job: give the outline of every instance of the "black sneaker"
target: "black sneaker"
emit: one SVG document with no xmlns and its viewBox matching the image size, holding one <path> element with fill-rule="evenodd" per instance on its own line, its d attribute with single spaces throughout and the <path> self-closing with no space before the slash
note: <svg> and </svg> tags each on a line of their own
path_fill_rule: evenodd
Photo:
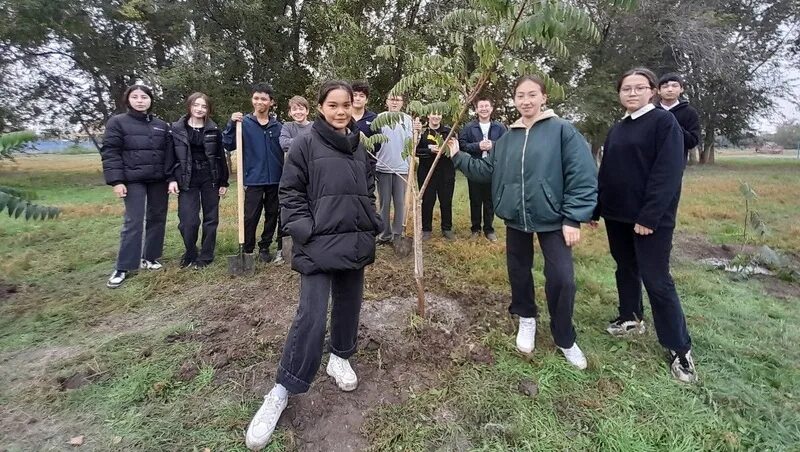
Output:
<svg viewBox="0 0 800 452">
<path fill-rule="evenodd" d="M 259 251 L 259 260 L 262 262 L 267 263 L 271 262 L 273 258 L 268 249 L 263 249 Z"/>
<path fill-rule="evenodd" d="M 112 274 L 107 282 L 107 287 L 113 289 L 117 288 L 122 285 L 126 278 L 128 272 L 126 271 L 115 270 Z"/>
<path fill-rule="evenodd" d="M 192 269 L 199 270 L 204 269 L 210 266 L 211 262 L 205 261 L 195 261 L 192 265 Z"/>
<path fill-rule="evenodd" d="M 192 266 L 194 262 L 192 260 L 184 258 L 184 259 L 181 260 L 180 264 L 180 268 L 186 268 Z"/>
<path fill-rule="evenodd" d="M 697 380 L 697 376 L 690 350 L 684 353 L 677 352 L 670 350 L 669 352 L 671 359 L 670 367 L 672 376 L 677 380 L 684 383 L 695 383 Z"/>
</svg>

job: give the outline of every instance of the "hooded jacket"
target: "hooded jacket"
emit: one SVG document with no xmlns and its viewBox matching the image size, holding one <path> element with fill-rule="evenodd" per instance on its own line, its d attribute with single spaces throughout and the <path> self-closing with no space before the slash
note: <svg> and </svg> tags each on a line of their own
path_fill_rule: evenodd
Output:
<svg viewBox="0 0 800 452">
<path fill-rule="evenodd" d="M 171 132 L 175 164 L 171 171 L 172 176 L 178 183 L 180 188 L 184 190 L 189 189 L 192 176 L 193 165 L 191 148 L 186 127 L 187 116 L 183 116 L 171 125 Z M 215 122 L 207 118 L 204 127 L 203 137 L 204 151 L 210 163 L 211 177 L 215 187 L 228 187 L 229 172 L 222 144 L 221 133 Z"/>
<path fill-rule="evenodd" d="M 560 230 L 563 225 L 576 226 L 591 219 L 597 200 L 597 170 L 589 148 L 584 138 L 568 121 L 561 119 L 551 110 L 545 110 L 529 129 L 519 120 L 512 125 L 507 133 L 503 135 L 485 158 L 471 158 L 468 154 L 460 152 L 453 157 L 454 164 L 471 180 L 482 183 L 491 183 L 495 214 L 504 220 L 507 226 L 525 232 L 546 232 Z"/>
<path fill-rule="evenodd" d="M 244 153 L 243 157 L 244 175 L 244 186 L 277 185 L 280 181 L 283 168 L 284 154 L 279 141 L 282 125 L 274 116 L 270 116 L 269 122 L 265 126 L 261 125 L 253 114 L 246 114 L 242 120 Z M 225 150 L 232 151 L 236 148 L 235 135 L 236 128 L 234 121 L 229 121 L 223 133 L 222 140 Z"/>
<path fill-rule="evenodd" d="M 128 112 L 116 115 L 108 120 L 100 152 L 102 161 L 104 177 L 107 184 L 113 186 L 121 183 L 142 182 L 155 182 L 167 180 L 169 176 L 169 170 L 174 164 L 171 159 L 169 129 L 167 123 L 151 114 L 130 110 Z"/>
<path fill-rule="evenodd" d="M 375 186 L 374 168 L 360 142 L 360 132 L 353 121 L 349 124 L 347 135 L 338 133 L 323 118 L 317 118 L 310 133 L 297 138 L 293 142 L 287 155 L 286 166 L 280 183 L 279 198 L 283 231 L 293 238 L 293 250 L 292 269 L 304 274 L 360 269 L 375 261 L 375 237 L 383 228 L 383 224 L 377 212 L 374 192 Z"/>
</svg>

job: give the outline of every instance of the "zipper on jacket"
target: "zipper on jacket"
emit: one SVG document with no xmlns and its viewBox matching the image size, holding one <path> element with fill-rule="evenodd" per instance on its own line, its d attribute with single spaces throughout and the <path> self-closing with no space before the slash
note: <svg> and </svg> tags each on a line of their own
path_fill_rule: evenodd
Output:
<svg viewBox="0 0 800 452">
<path fill-rule="evenodd" d="M 525 187 L 524 185 L 525 181 L 524 174 L 525 154 L 530 128 L 527 128 L 525 134 L 525 139 L 524 144 L 522 148 L 521 169 L 521 178 L 522 196 L 522 200 L 523 226 L 526 232 L 528 232 L 527 217 L 527 212 L 525 202 Z"/>
</svg>

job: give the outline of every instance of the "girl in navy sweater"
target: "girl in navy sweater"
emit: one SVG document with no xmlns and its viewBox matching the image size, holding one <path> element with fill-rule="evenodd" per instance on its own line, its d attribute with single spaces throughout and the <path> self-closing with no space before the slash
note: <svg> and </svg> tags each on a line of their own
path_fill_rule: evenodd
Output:
<svg viewBox="0 0 800 452">
<path fill-rule="evenodd" d="M 651 102 L 657 87 L 655 75 L 649 69 L 637 68 L 624 73 L 617 85 L 620 101 L 626 112 L 625 117 L 611 128 L 605 141 L 603 157 L 598 177 L 598 204 L 595 214 L 595 220 L 602 216 L 605 220 L 610 250 L 617 265 L 616 279 L 619 296 L 619 314 L 606 330 L 616 337 L 645 332 L 641 287 L 643 283 L 650 299 L 655 329 L 660 343 L 669 350 L 672 376 L 682 382 L 693 382 L 697 379 L 691 353 L 691 342 L 682 308 L 669 269 L 672 240 L 684 166 L 682 130 L 672 114 L 655 108 Z"/>
</svg>

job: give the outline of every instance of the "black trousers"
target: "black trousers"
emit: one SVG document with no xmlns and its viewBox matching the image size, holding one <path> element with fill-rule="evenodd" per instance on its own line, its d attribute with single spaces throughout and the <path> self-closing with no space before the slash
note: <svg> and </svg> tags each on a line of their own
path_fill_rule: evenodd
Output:
<svg viewBox="0 0 800 452">
<path fill-rule="evenodd" d="M 300 294 L 300 303 L 293 323 L 289 331 L 276 377 L 277 383 L 282 384 L 291 393 L 295 394 L 307 392 L 321 364 L 326 327 L 329 294 L 332 300 L 330 342 L 331 353 L 347 360 L 356 352 L 360 311 L 363 298 L 364 268 L 357 270 L 301 275 Z"/>
<path fill-rule="evenodd" d="M 550 319 L 550 328 L 554 341 L 559 347 L 568 348 L 575 344 L 576 334 L 572 321 L 576 288 L 571 249 L 565 244 L 563 233 L 559 231 L 537 233 L 544 258 L 545 291 Z M 524 317 L 538 317 L 538 310 L 536 305 L 532 271 L 534 260 L 533 233 L 528 233 L 511 228 L 506 228 L 506 239 L 507 265 L 512 297 L 509 313 Z"/>
<path fill-rule="evenodd" d="M 452 166 L 452 163 L 440 161 L 435 170 L 429 184 L 423 196 L 421 209 L 422 217 L 422 230 L 430 232 L 432 230 L 433 210 L 438 196 L 441 218 L 441 231 L 452 231 L 452 204 L 455 186 L 455 170 Z M 418 186 L 421 188 L 432 164 L 432 158 L 431 161 L 421 161 L 417 172 Z M 450 163 L 450 168 L 446 167 L 446 163 Z"/>
<path fill-rule="evenodd" d="M 691 341 L 679 298 L 669 268 L 669 264 L 674 228 L 657 228 L 652 235 L 644 236 L 635 233 L 633 224 L 614 221 L 606 219 L 605 221 L 611 254 L 617 265 L 616 280 L 619 297 L 619 317 L 625 320 L 643 319 L 642 283 L 646 289 L 652 309 L 654 326 L 660 343 L 666 348 L 679 352 L 688 351 L 691 347 Z"/>
<path fill-rule="evenodd" d="M 468 188 L 470 204 L 471 226 L 471 231 L 489 233 L 494 232 L 493 224 L 494 212 L 491 189 L 491 184 L 485 184 L 468 181 Z M 483 228 L 481 228 L 481 220 L 483 220 Z"/>
<path fill-rule="evenodd" d="M 267 251 L 271 244 L 277 227 L 279 211 L 278 192 L 279 185 L 266 185 L 262 186 L 247 186 L 245 190 L 244 223 L 245 221 L 245 239 L 243 251 L 251 254 L 254 250 L 256 242 L 255 236 L 259 221 L 263 209 L 265 222 L 263 230 L 258 243 L 259 249 L 263 251 Z"/>
<path fill-rule="evenodd" d="M 183 257 L 184 262 L 195 262 L 207 264 L 214 260 L 217 231 L 219 220 L 219 190 L 211 179 L 210 174 L 201 173 L 194 175 L 189 188 L 180 191 L 178 199 L 178 206 L 179 230 L 183 239 L 185 250 Z M 197 240 L 201 224 L 202 232 L 201 246 L 198 253 Z M 202 223 L 200 216 L 202 209 Z"/>
<path fill-rule="evenodd" d="M 142 258 L 152 261 L 161 258 L 163 250 L 168 204 L 168 185 L 166 181 L 147 183 L 126 183 L 127 195 L 123 199 L 125 207 L 124 220 L 120 235 L 120 246 L 116 266 L 116 270 L 129 271 L 139 269 Z"/>
</svg>

